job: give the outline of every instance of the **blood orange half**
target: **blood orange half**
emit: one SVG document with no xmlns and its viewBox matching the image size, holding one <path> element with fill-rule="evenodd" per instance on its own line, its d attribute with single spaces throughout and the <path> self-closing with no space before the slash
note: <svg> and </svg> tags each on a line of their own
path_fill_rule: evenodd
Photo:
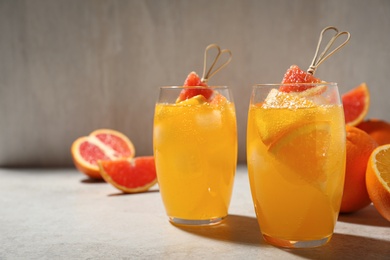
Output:
<svg viewBox="0 0 390 260">
<path fill-rule="evenodd" d="M 355 126 L 362 122 L 367 115 L 370 103 L 370 95 L 366 83 L 362 83 L 348 92 L 342 95 L 342 101 L 344 109 L 345 119 L 345 123 L 352 126 Z"/>
<path fill-rule="evenodd" d="M 138 157 L 131 159 L 121 159 L 113 161 L 99 161 L 98 163 L 100 170 L 101 175 L 105 181 L 111 184 L 118 189 L 125 193 L 131 193 L 144 192 L 157 183 L 157 178 L 155 164 L 153 156 L 144 156 L 142 157 Z"/>
<path fill-rule="evenodd" d="M 132 143 L 125 135 L 117 131 L 109 129 L 99 129 L 86 136 L 81 137 L 74 141 L 71 148 L 72 157 L 76 168 L 91 178 L 102 179 L 97 162 L 100 160 L 114 160 L 122 158 L 130 158 L 134 157 L 135 153 L 134 145 Z"/>
</svg>

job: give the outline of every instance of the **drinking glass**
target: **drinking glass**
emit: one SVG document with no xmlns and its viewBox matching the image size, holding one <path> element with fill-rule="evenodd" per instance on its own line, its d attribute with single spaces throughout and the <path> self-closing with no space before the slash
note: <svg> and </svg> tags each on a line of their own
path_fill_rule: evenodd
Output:
<svg viewBox="0 0 390 260">
<path fill-rule="evenodd" d="M 159 187 L 165 209 L 170 221 L 174 224 L 193 225 L 208 225 L 220 223 L 227 215 L 232 192 L 237 160 L 237 133 L 235 109 L 230 90 L 227 86 L 209 87 L 213 95 L 207 99 L 202 95 L 196 95 L 191 98 L 179 102 L 178 97 L 182 91 L 199 92 L 199 87 L 185 87 L 169 86 L 161 87 L 158 100 L 155 107 L 153 138 L 154 153 Z"/>
<path fill-rule="evenodd" d="M 247 163 L 252 197 L 257 218 L 263 237 L 268 243 L 281 247 L 296 248 L 316 247 L 325 244 L 331 239 L 338 216 L 341 202 L 344 181 L 346 154 L 346 141 L 344 115 L 336 83 L 323 83 L 314 84 L 261 84 L 253 86 L 248 114 L 247 137 Z"/>
</svg>

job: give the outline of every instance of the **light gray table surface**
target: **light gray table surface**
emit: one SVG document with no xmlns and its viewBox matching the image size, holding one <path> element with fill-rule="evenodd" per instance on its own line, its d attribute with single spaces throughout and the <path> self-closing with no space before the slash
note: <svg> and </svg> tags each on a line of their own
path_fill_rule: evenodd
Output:
<svg viewBox="0 0 390 260">
<path fill-rule="evenodd" d="M 158 184 L 146 193 L 132 194 L 123 194 L 109 184 L 102 182 L 92 182 L 75 169 L 0 169 L 0 259 L 224 259 L 390 259 L 390 223 L 380 216 L 372 205 L 354 214 L 340 215 L 332 240 L 321 248 L 286 250 L 266 244 L 261 237 L 259 227 L 256 220 L 250 193 L 246 166 L 240 165 L 237 170 L 229 215 L 222 224 L 210 227 L 194 228 L 177 227 L 170 224 L 167 219 L 158 190 Z"/>
</svg>

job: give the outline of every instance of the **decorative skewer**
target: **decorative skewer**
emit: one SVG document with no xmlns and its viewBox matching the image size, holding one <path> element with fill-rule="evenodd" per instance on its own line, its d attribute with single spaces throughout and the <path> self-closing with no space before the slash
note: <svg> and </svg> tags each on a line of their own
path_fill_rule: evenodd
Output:
<svg viewBox="0 0 390 260">
<path fill-rule="evenodd" d="M 321 32 L 318 43 L 314 58 L 312 62 L 307 71 L 309 73 L 313 75 L 320 64 L 323 62 L 337 51 L 343 47 L 345 45 L 346 45 L 350 38 L 350 33 L 346 31 L 340 32 L 339 32 L 337 28 L 332 26 L 331 26 L 324 28 Z M 335 34 L 330 40 L 326 46 L 323 52 L 318 56 L 319 49 L 322 41 L 323 36 L 327 30 L 333 30 L 336 32 Z M 332 51 L 325 56 L 325 55 L 329 50 L 337 38 L 342 35 L 347 35 L 347 39 Z"/>
<path fill-rule="evenodd" d="M 201 81 L 205 83 L 207 83 L 209 79 L 227 65 L 229 64 L 232 58 L 232 54 L 230 50 L 229 49 L 225 49 L 221 50 L 219 46 L 216 44 L 211 44 L 206 47 L 204 55 L 204 64 L 203 73 Z M 206 74 L 207 64 L 207 55 L 208 51 L 213 48 L 217 49 L 217 54 L 212 64 Z M 219 59 L 223 53 L 227 53 L 228 55 L 228 59 L 213 71 L 213 69 Z"/>
</svg>

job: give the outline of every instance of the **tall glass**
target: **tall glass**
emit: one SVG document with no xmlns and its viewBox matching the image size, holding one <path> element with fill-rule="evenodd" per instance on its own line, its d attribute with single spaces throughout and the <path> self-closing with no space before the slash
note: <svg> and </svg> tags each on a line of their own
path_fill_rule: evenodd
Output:
<svg viewBox="0 0 390 260">
<path fill-rule="evenodd" d="M 228 87 L 210 87 L 214 95 L 206 100 L 201 94 L 178 103 L 179 92 L 192 90 L 188 87 L 165 87 L 161 87 L 158 101 L 155 108 L 153 138 L 154 152 L 157 174 L 160 191 L 165 208 L 171 222 L 175 224 L 194 225 L 207 225 L 219 223 L 228 213 L 237 161 L 237 132 L 235 110 L 231 92 Z M 199 91 L 195 86 L 194 91 Z"/>
<path fill-rule="evenodd" d="M 254 86 L 251 97 L 248 116 L 247 137 L 247 158 L 250 186 L 256 214 L 263 237 L 269 243 L 277 246 L 291 248 L 302 248 L 319 246 L 328 242 L 332 236 L 339 212 L 343 189 L 346 154 L 345 143 L 346 141 L 344 115 L 336 83 L 300 84 L 262 84 Z"/>
</svg>

